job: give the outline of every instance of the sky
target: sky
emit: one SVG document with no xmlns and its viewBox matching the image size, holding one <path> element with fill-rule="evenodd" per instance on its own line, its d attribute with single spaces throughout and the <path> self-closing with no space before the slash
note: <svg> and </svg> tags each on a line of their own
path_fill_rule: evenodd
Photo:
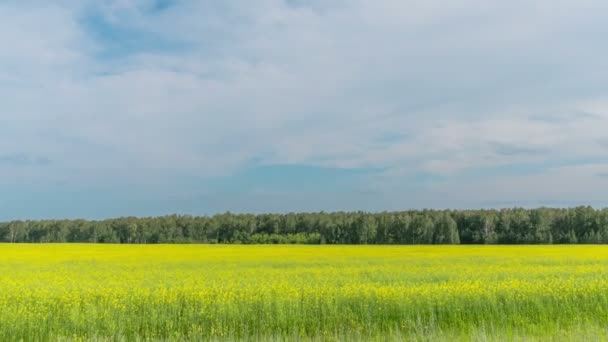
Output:
<svg viewBox="0 0 608 342">
<path fill-rule="evenodd" d="M 54 218 L 103 218 L 121 216 L 153 216 L 173 213 L 200 215 L 224 212 L 273 212 L 359 210 L 372 211 L 430 208 L 485 208 L 592 205 L 600 208 L 608 204 L 608 31 L 608 2 L 599 0 L 472 1 L 412 0 L 259 0 L 255 1 L 167 0 L 1 0 L 0 11 L 0 220 Z"/>
</svg>

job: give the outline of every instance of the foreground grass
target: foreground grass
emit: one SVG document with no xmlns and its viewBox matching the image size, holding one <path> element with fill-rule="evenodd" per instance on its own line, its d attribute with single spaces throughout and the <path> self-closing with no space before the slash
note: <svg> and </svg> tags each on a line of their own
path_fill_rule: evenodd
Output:
<svg viewBox="0 0 608 342">
<path fill-rule="evenodd" d="M 451 340 L 601 340 L 608 332 L 608 247 L 600 246 L 314 246 L 228 246 L 180 245 L 130 246 L 122 245 L 0 245 L 0 340 L 221 340 Z"/>
</svg>

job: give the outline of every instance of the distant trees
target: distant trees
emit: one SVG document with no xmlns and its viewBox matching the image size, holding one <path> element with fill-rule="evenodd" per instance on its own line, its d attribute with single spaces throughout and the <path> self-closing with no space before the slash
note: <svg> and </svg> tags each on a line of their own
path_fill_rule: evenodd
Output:
<svg viewBox="0 0 608 342">
<path fill-rule="evenodd" d="M 460 244 L 460 240 L 456 222 L 448 212 L 442 213 L 434 224 L 434 232 L 432 242 L 434 244 Z"/>
<path fill-rule="evenodd" d="M 595 209 L 591 207 L 577 207 L 568 209 L 539 208 L 535 209 L 467 210 L 456 211 L 444 210 L 431 210 L 372 213 L 358 212 L 266 214 L 259 215 L 226 213 L 212 216 L 171 216 L 143 218 L 128 217 L 98 221 L 72 220 L 16 221 L 0 223 L 0 242 L 16 243 L 21 242 L 83 242 L 140 244 L 147 243 L 184 243 L 301 244 L 527 244 L 608 243 L 608 209 Z"/>
</svg>

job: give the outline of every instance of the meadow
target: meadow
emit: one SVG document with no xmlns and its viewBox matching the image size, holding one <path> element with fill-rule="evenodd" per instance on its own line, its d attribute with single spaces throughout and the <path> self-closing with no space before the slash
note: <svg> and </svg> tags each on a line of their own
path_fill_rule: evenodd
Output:
<svg viewBox="0 0 608 342">
<path fill-rule="evenodd" d="M 299 246 L 283 245 L 152 245 L 51 244 L 1 244 L 0 249 L 0 340 L 109 340 L 114 341 L 161 340 L 438 340 L 565 340 L 584 339 L 599 340 L 608 335 L 608 247 L 600 246 Z"/>
</svg>

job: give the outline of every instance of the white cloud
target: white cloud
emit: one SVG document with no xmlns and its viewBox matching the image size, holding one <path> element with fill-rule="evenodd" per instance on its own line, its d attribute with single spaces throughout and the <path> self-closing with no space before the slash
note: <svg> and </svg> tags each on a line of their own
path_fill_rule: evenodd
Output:
<svg viewBox="0 0 608 342">
<path fill-rule="evenodd" d="M 602 92 L 608 76 L 602 33 L 608 29 L 602 16 L 608 6 L 602 1 L 552 1 L 493 3 L 474 1 L 343 1 L 329 6 L 321 2 L 265 0 L 251 4 L 223 1 L 178 2 L 163 12 L 151 12 L 151 1 L 119 0 L 104 2 L 10 2 L 0 5 L 0 84 L 0 155 L 21 155 L 53 161 L 38 172 L 33 165 L 0 166 L 0 176 L 6 181 L 41 179 L 92 182 L 109 179 L 152 182 L 169 177 L 227 175 L 244 167 L 253 159 L 263 163 L 289 163 L 336 167 L 374 167 L 388 170 L 372 183 L 389 189 L 415 173 L 434 173 L 448 179 L 465 171 L 526 163 L 548 164 L 564 161 L 589 164 L 607 157 L 605 132 L 608 128 L 607 95 Z M 91 34 L 87 19 L 93 13 L 109 27 L 118 29 L 125 43 L 103 41 L 104 31 Z M 146 38 L 146 47 L 128 41 Z M 524 194 L 531 188 L 510 186 Z M 523 179 L 508 178 L 519 184 L 528 184 Z M 572 177 L 584 178 L 588 175 L 575 172 Z M 555 199 L 566 193 L 550 193 Z"/>
</svg>

